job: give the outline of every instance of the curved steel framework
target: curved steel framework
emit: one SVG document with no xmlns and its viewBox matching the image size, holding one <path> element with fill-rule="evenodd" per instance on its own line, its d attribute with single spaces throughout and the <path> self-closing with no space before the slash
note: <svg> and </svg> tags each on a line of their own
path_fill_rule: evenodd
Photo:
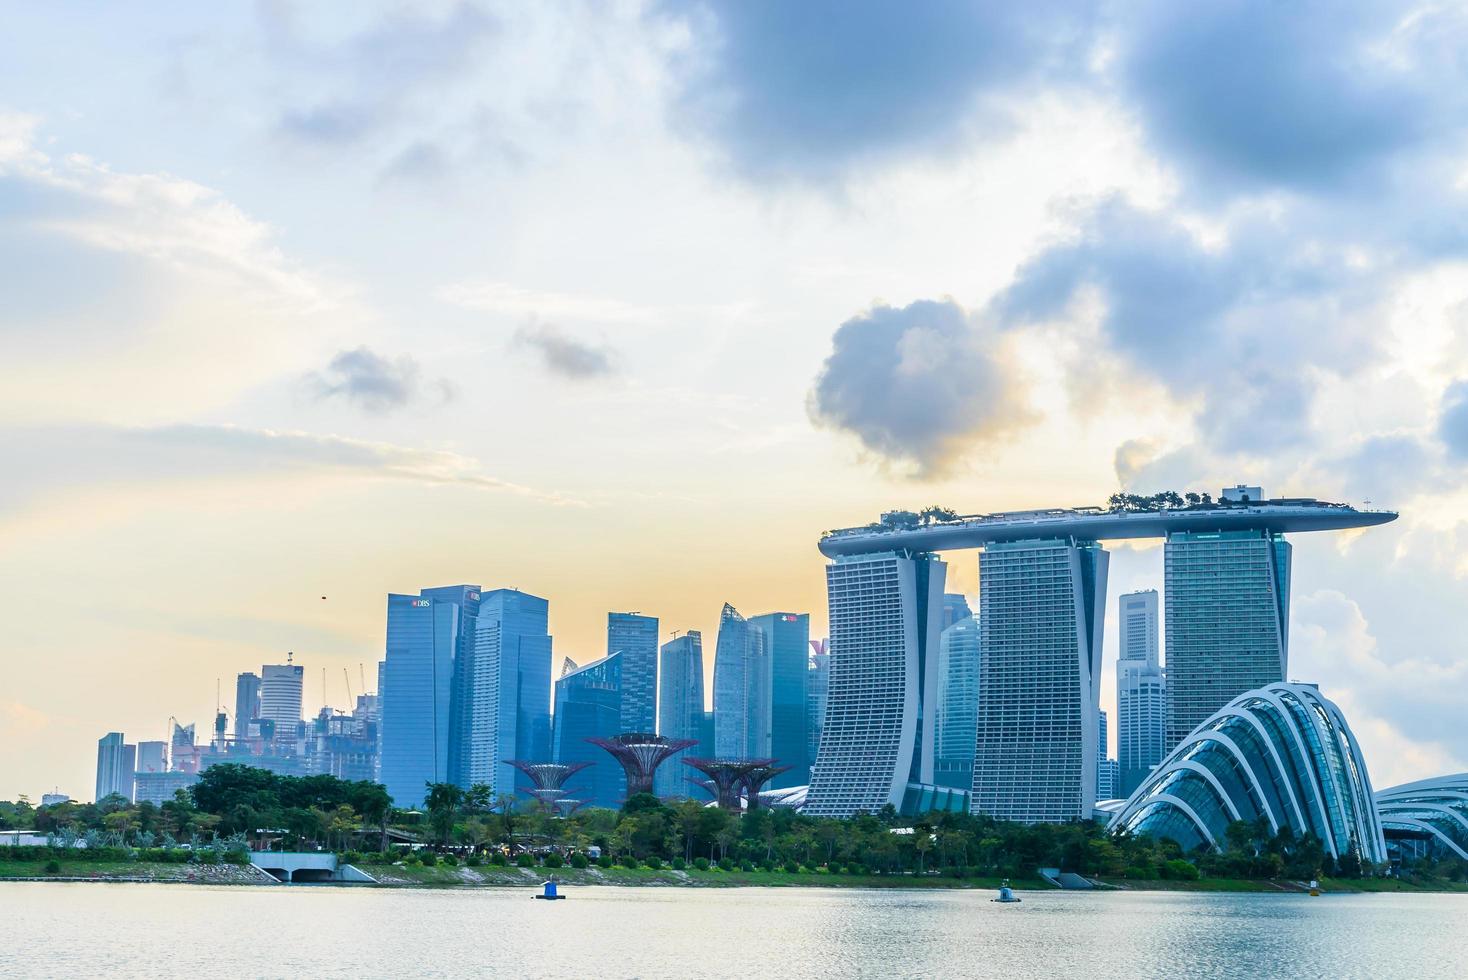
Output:
<svg viewBox="0 0 1468 980">
<path fill-rule="evenodd" d="M 773 764 L 773 759 L 745 772 L 742 781 L 747 807 L 750 811 L 756 809 L 760 806 L 760 794 L 764 785 L 777 776 L 790 770 L 792 766 L 781 766 Z"/>
<path fill-rule="evenodd" d="M 1312 685 L 1277 683 L 1242 694 L 1198 727 L 1154 769 L 1112 819 L 1110 828 L 1174 839 L 1187 851 L 1200 847 L 1222 850 L 1227 846 L 1225 831 L 1231 821 L 1265 822 L 1274 833 L 1289 828 L 1296 836 L 1315 835 L 1333 858 L 1353 853 L 1362 861 L 1385 862 L 1386 846 L 1365 763 L 1357 743 L 1338 708 Z"/>
<path fill-rule="evenodd" d="M 603 748 L 621 764 L 626 774 L 628 797 L 636 794 L 653 792 L 653 779 L 657 767 L 669 757 L 697 743 L 697 739 L 672 739 L 650 733 L 625 733 L 609 738 L 587 738 L 587 742 Z"/>
<path fill-rule="evenodd" d="M 1444 857 L 1451 856 L 1468 861 L 1468 773 L 1457 773 L 1409 783 L 1383 790 L 1376 794 L 1375 801 L 1386 836 L 1390 839 L 1406 840 L 1411 839 L 1425 842 L 1429 853 Z"/>
<path fill-rule="evenodd" d="M 547 807 L 559 810 L 562 803 L 579 801 L 565 801 L 568 791 L 564 784 L 576 773 L 594 764 L 590 762 L 562 763 L 538 763 L 519 760 L 505 760 L 508 764 L 526 774 L 534 785 L 527 793 Z M 567 810 L 562 816 L 569 815 Z"/>
<path fill-rule="evenodd" d="M 733 810 L 741 809 L 740 794 L 746 790 L 746 782 L 750 774 L 774 764 L 774 759 L 685 758 L 682 762 L 707 776 L 706 782 L 690 778 L 690 781 L 710 791 L 721 808 Z"/>
</svg>

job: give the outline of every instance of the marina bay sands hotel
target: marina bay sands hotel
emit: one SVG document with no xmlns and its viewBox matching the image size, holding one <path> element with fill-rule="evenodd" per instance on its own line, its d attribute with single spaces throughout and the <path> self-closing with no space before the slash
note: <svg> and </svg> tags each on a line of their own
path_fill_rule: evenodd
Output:
<svg viewBox="0 0 1468 980">
<path fill-rule="evenodd" d="M 961 804 L 999 818 L 1028 822 L 1057 822 L 1090 817 L 1096 802 L 1099 686 L 1109 556 L 1100 542 L 1120 539 L 1165 538 L 1166 732 L 1168 750 L 1238 694 L 1287 679 L 1291 549 L 1286 532 L 1342 530 L 1384 524 L 1398 515 L 1302 498 L 1264 499 L 1259 487 L 1225 489 L 1217 502 L 1205 495 L 1114 498 L 1114 507 L 1041 510 L 962 517 L 943 511 L 888 513 L 876 524 L 827 532 L 818 545 L 826 558 L 830 624 L 830 672 L 825 722 L 806 800 L 806 813 L 839 817 L 892 805 L 902 811 L 953 807 L 933 781 L 938 650 L 947 565 L 935 553 L 979 548 L 979 672 L 976 745 L 971 792 Z"/>
</svg>

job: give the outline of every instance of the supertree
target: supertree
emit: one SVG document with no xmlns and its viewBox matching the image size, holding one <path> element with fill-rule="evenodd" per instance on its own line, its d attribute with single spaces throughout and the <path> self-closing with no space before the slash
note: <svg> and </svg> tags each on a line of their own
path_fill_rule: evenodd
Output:
<svg viewBox="0 0 1468 980">
<path fill-rule="evenodd" d="M 658 766 L 670 756 L 697 743 L 695 739 L 672 739 L 650 733 L 624 733 L 610 738 L 586 738 L 587 742 L 603 748 L 621 764 L 626 774 L 628 797 L 641 793 L 651 793 L 653 788 L 653 777 Z"/>
<path fill-rule="evenodd" d="M 740 810 L 740 794 L 749 773 L 770 767 L 774 759 L 684 758 L 683 763 L 704 774 L 707 779 L 706 785 L 696 780 L 690 780 L 708 788 L 721 808 L 734 810 Z"/>
<path fill-rule="evenodd" d="M 567 796 L 568 792 L 564 784 L 576 773 L 593 764 L 589 762 L 579 762 L 566 764 L 558 763 L 537 763 L 518 760 L 505 761 L 530 777 L 534 786 L 526 792 L 548 808 L 555 809 L 558 802 Z"/>
<path fill-rule="evenodd" d="M 753 810 L 759 808 L 759 795 L 762 787 L 775 777 L 790 770 L 792 766 L 779 766 L 773 764 L 774 760 L 762 760 L 762 764 L 745 772 L 742 781 L 748 809 Z"/>
</svg>

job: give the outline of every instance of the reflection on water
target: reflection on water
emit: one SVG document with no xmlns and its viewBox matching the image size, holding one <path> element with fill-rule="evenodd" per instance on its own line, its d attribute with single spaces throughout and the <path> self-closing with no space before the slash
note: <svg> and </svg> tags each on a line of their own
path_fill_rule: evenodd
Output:
<svg viewBox="0 0 1468 980">
<path fill-rule="evenodd" d="M 569 902 L 535 902 L 529 890 L 421 891 L 375 889 L 0 883 L 0 976 L 490 976 L 575 978 L 779 976 L 1046 977 L 1448 977 L 1468 975 L 1468 895 L 1276 895 L 1025 893 L 1023 905 L 993 905 L 990 893 L 819 889 L 568 888 Z"/>
</svg>

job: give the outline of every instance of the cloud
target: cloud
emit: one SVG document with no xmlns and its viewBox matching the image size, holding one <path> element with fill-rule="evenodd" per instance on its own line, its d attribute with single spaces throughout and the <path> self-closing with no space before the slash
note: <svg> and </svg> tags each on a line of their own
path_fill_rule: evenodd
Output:
<svg viewBox="0 0 1468 980">
<path fill-rule="evenodd" d="M 531 350 L 538 354 L 544 366 L 552 373 L 569 379 L 582 380 L 608 376 L 615 372 L 612 354 L 607 348 L 586 343 L 571 336 L 552 324 L 532 323 L 517 331 L 513 341 L 515 346 Z"/>
<path fill-rule="evenodd" d="M 543 317 L 559 320 L 573 320 L 604 323 L 646 324 L 655 321 L 660 315 L 657 310 L 632 304 L 613 298 L 523 288 L 509 283 L 494 281 L 466 281 L 444 287 L 438 291 L 438 298 L 445 302 L 468 309 L 510 317 Z"/>
<path fill-rule="evenodd" d="M 341 351 L 333 357 L 324 372 L 314 372 L 306 378 L 307 389 L 318 399 L 341 397 L 372 413 L 382 413 L 401 408 L 422 397 L 425 387 L 418 362 L 410 355 L 404 354 L 394 358 L 383 357 L 364 345 L 355 349 Z M 431 385 L 445 402 L 453 396 L 447 381 L 441 379 Z"/>
<path fill-rule="evenodd" d="M 1448 387 L 1443 395 L 1441 412 L 1438 424 L 1438 435 L 1448 451 L 1455 459 L 1468 462 L 1468 381 L 1457 381 Z"/>
<path fill-rule="evenodd" d="M 826 360 L 812 390 L 808 409 L 815 422 L 856 435 L 864 447 L 886 461 L 915 464 L 921 476 L 943 472 L 964 450 L 1012 432 L 1029 419 L 1010 366 L 998 352 L 995 338 L 977 330 L 957 303 L 945 301 L 918 301 L 902 308 L 879 305 L 843 323 L 834 335 L 832 352 Z"/>
<path fill-rule="evenodd" d="M 201 481 L 322 476 L 403 481 L 436 486 L 456 486 L 511 493 L 558 504 L 579 503 L 570 498 L 507 481 L 486 473 L 479 460 L 449 451 L 417 448 L 331 435 L 220 425 L 179 424 L 153 427 L 123 427 L 80 425 L 0 430 L 0 451 L 13 463 L 17 477 L 0 484 L 0 515 L 12 516 L 66 492 Z"/>
<path fill-rule="evenodd" d="M 692 46 L 676 64 L 678 118 L 713 140 L 739 174 L 754 180 L 823 179 L 838 176 L 855 164 L 887 161 L 905 152 L 933 153 L 963 142 L 977 119 L 980 131 L 1002 131 L 1013 125 L 1010 101 L 1033 86 L 1038 76 L 1077 61 L 1086 18 L 1074 4 L 1041 2 L 1019 5 L 1004 2 L 893 4 L 873 0 L 788 3 L 778 0 L 666 3 L 658 10 L 689 25 Z"/>
</svg>

